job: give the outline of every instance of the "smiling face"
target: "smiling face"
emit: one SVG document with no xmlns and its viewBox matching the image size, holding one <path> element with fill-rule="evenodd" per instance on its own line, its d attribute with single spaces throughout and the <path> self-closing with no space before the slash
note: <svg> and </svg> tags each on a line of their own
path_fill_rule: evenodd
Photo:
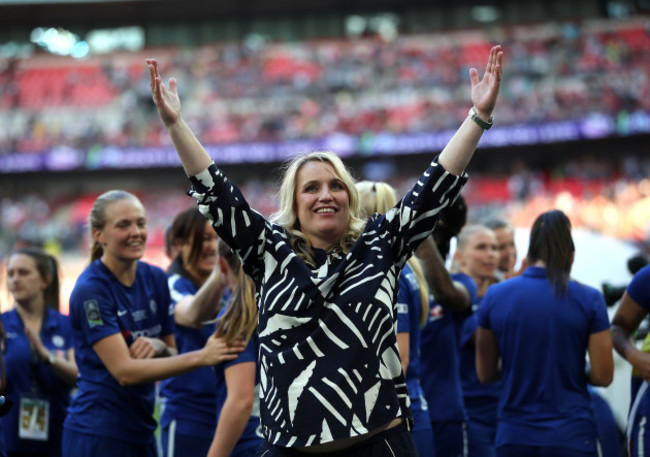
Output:
<svg viewBox="0 0 650 457">
<path fill-rule="evenodd" d="M 7 282 L 8 288 L 15 300 L 19 304 L 24 304 L 38 300 L 43 300 L 43 293 L 47 286 L 46 279 L 42 277 L 38 269 L 34 258 L 25 254 L 15 254 L 10 257 L 7 269 Z"/>
<path fill-rule="evenodd" d="M 181 254 L 185 268 L 191 275 L 201 282 L 205 281 L 217 263 L 217 247 L 218 237 L 215 231 L 212 227 L 209 221 L 205 220 L 203 234 L 201 235 L 199 230 L 195 231 L 192 237 L 181 244 Z M 191 259 L 192 253 L 192 249 L 194 245 L 194 236 L 202 236 L 202 239 L 198 255 L 194 261 Z"/>
<path fill-rule="evenodd" d="M 125 198 L 111 203 L 105 208 L 105 226 L 101 229 L 93 229 L 93 235 L 98 242 L 103 245 L 104 250 L 103 259 L 110 258 L 121 261 L 138 260 L 143 256 L 147 239 L 147 226 L 144 208 L 138 199 Z"/>
<path fill-rule="evenodd" d="M 304 163 L 298 172 L 296 182 L 295 208 L 301 231 L 309 240 L 312 246 L 316 248 L 325 249 L 340 242 L 347 230 L 350 222 L 350 208 L 348 191 L 343 181 L 336 173 L 333 167 L 329 163 L 314 160 Z"/>
<path fill-rule="evenodd" d="M 484 229 L 471 234 L 462 248 L 456 252 L 456 255 L 461 271 L 471 277 L 476 281 L 493 278 L 497 263 L 498 255 L 496 238 L 493 232 L 488 229 Z"/>
</svg>

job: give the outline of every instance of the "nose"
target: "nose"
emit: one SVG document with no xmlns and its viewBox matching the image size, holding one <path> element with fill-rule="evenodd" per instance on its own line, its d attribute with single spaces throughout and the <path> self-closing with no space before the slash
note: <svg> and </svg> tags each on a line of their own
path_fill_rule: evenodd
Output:
<svg viewBox="0 0 650 457">
<path fill-rule="evenodd" d="M 319 197 L 320 200 L 328 201 L 332 200 L 332 194 L 330 189 L 328 185 L 323 185 Z"/>
</svg>

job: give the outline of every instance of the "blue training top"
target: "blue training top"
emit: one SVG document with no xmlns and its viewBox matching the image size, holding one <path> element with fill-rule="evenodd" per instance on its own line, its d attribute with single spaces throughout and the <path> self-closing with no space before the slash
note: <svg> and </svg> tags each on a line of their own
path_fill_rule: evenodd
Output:
<svg viewBox="0 0 650 457">
<path fill-rule="evenodd" d="M 40 453 L 60 455 L 63 424 L 69 403 L 72 388 L 54 373 L 46 361 L 39 360 L 33 352 L 25 333 L 25 326 L 17 310 L 13 309 L 2 314 L 2 321 L 6 335 L 6 351 L 4 355 L 7 384 L 5 396 L 13 402 L 13 407 L 6 416 L 0 418 L 0 429 L 4 435 L 7 451 L 17 453 Z M 49 401 L 49 421 L 48 439 L 44 441 L 19 437 L 21 398 L 25 396 L 31 396 Z M 55 351 L 58 358 L 67 358 L 67 351 L 73 346 L 72 333 L 68 317 L 47 306 L 40 333 L 41 342 L 50 351 Z"/>
<path fill-rule="evenodd" d="M 93 348 L 94 344 L 105 337 L 121 333 L 129 345 L 139 336 L 160 338 L 173 333 L 173 322 L 169 314 L 170 300 L 167 277 L 162 269 L 141 261 L 137 263 L 136 277 L 132 286 L 123 285 L 100 260 L 95 260 L 83 271 L 76 283 L 70 298 L 70 319 L 74 334 L 75 356 L 79 372 L 78 392 L 71 402 L 64 427 L 78 432 L 140 444 L 154 443 L 154 431 L 157 425 L 153 417 L 155 398 L 155 383 L 146 383 L 122 387 L 109 372 Z"/>
<path fill-rule="evenodd" d="M 212 439 L 216 425 L 215 409 L 217 405 L 216 380 L 210 367 L 201 367 L 187 373 L 161 381 L 159 394 L 162 399 L 160 422 L 161 427 L 168 427 L 172 420 L 176 420 L 176 433 Z M 205 346 L 206 341 L 215 331 L 215 323 L 204 325 L 198 329 L 175 325 L 175 339 L 179 354 L 201 349 Z M 178 261 L 173 261 L 172 266 L 172 272 L 168 279 L 172 308 L 184 297 L 197 294 L 198 288 L 189 278 L 187 274 Z"/>
<path fill-rule="evenodd" d="M 302 261 L 292 248 L 287 230 L 264 219 L 262 215 L 250 208 L 242 194 L 214 164 L 192 178 L 193 187 L 190 194 L 198 200 L 200 211 L 208 217 L 218 234 L 242 259 L 244 270 L 255 281 L 259 314 L 261 398 L 261 418 L 264 436 L 271 444 L 288 447 L 315 445 L 367 433 L 400 417 L 410 419 L 408 395 L 400 363 L 395 330 L 397 283 L 400 271 L 419 243 L 432 232 L 440 211 L 455 200 L 467 178 L 449 174 L 435 161 L 401 201 L 384 215 L 372 215 L 350 252 L 314 250 L 315 265 L 311 266 Z"/>
<path fill-rule="evenodd" d="M 460 372 L 464 403 L 467 416 L 469 422 L 487 427 L 495 432 L 497 427 L 497 417 L 498 405 L 504 383 L 501 380 L 485 384 L 481 383 L 476 372 L 476 349 L 474 335 L 478 326 L 477 312 L 483 297 L 475 297 L 476 301 L 472 305 L 472 313 L 464 320 L 461 337 L 460 358 Z"/>
<path fill-rule="evenodd" d="M 430 301 L 430 310 L 428 320 L 422 331 L 421 350 L 422 372 L 421 380 L 425 396 L 429 405 L 429 414 L 431 422 L 462 422 L 466 420 L 460 376 L 460 335 L 466 312 L 453 312 L 438 304 L 432 294 Z M 452 279 L 463 284 L 474 302 L 477 288 L 472 278 L 462 273 L 451 274 Z"/>
<path fill-rule="evenodd" d="M 557 297 L 547 278 L 545 268 L 530 266 L 522 275 L 490 286 L 478 311 L 479 326 L 493 331 L 496 337 L 502 362 L 503 393 L 500 400 L 497 433 L 495 447 L 510 444 L 559 447 L 595 452 L 597 444 L 597 431 L 587 381 L 585 356 L 590 335 L 610 328 L 605 301 L 600 292 L 593 288 L 570 280 L 566 294 Z"/>
<path fill-rule="evenodd" d="M 417 278 L 407 262 L 402 271 L 399 278 L 399 289 L 397 301 L 397 333 L 409 333 L 409 361 L 406 373 L 406 383 L 411 402 L 411 410 L 414 421 L 413 431 L 431 428 L 427 403 L 420 382 L 421 371 L 420 364 L 420 341 L 421 337 L 420 320 L 421 311 L 420 300 L 420 289 Z"/>
</svg>

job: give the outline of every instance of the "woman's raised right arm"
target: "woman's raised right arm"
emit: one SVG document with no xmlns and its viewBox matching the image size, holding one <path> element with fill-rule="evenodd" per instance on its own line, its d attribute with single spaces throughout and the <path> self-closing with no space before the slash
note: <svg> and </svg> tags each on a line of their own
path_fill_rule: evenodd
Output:
<svg viewBox="0 0 650 457">
<path fill-rule="evenodd" d="M 187 176 L 193 176 L 204 170 L 211 164 L 212 160 L 189 127 L 181 117 L 181 105 L 177 88 L 177 82 L 175 78 L 169 78 L 169 88 L 166 88 L 162 80 L 156 59 L 145 59 L 149 70 L 152 97 L 154 102 L 173 142 Z"/>
</svg>

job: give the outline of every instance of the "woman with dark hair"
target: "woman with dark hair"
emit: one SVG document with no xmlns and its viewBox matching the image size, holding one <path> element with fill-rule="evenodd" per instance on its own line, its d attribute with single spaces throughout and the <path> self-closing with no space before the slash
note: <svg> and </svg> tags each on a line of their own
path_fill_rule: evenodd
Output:
<svg viewBox="0 0 650 457">
<path fill-rule="evenodd" d="M 360 214 L 358 191 L 350 173 L 336 153 L 319 151 L 296 156 L 287 168 L 281 185 L 279 211 L 268 220 L 250 207 L 238 188 L 220 170 L 183 120 L 175 78 L 165 88 L 155 59 L 147 59 L 153 100 L 175 146 L 186 174 L 192 178 L 192 195 L 217 232 L 242 260 L 243 269 L 255 281 L 259 314 L 260 413 L 265 442 L 258 454 L 267 457 L 291 455 L 303 452 L 335 452 L 339 455 L 410 456 L 416 453 L 410 431 L 409 399 L 401 367 L 395 330 L 397 286 L 400 271 L 420 243 L 433 231 L 440 211 L 455 200 L 466 179 L 465 170 L 485 129 L 490 128 L 503 70 L 501 46 L 492 47 L 482 80 L 474 67 L 470 71 L 472 108 L 460 128 L 403 199 L 384 215 L 375 215 L 367 221 Z"/>
<path fill-rule="evenodd" d="M 60 287 L 57 261 L 54 257 L 39 249 L 26 247 L 16 250 L 10 255 L 7 270 L 7 284 L 14 300 L 14 309 L 2 314 L 2 320 L 6 333 L 6 352 L 5 357 L 7 380 L 6 396 L 14 405 L 9 414 L 0 419 L 0 427 L 5 438 L 8 456 L 24 455 L 37 456 L 61 456 L 61 434 L 71 393 L 78 373 L 74 358 L 72 334 L 68 317 L 59 312 L 59 301 Z"/>
<path fill-rule="evenodd" d="M 202 348 L 177 355 L 172 319 L 169 312 L 170 298 L 166 275 L 162 269 L 140 260 L 144 254 L 148 231 L 144 207 L 135 195 L 121 190 L 104 192 L 96 199 L 91 209 L 89 221 L 92 239 L 91 262 L 78 278 L 70 298 L 70 319 L 74 337 L 75 355 L 79 369 L 78 391 L 70 404 L 63 431 L 63 452 L 64 456 L 125 457 L 155 457 L 157 453 L 154 434 L 157 425 L 153 416 L 155 397 L 155 381 L 182 374 L 200 367 L 211 366 L 226 360 L 234 359 L 243 348 L 242 344 L 229 345 L 212 334 Z"/>
<path fill-rule="evenodd" d="M 217 318 L 217 335 L 222 337 L 228 342 L 242 340 L 247 342 L 245 350 L 235 359 L 214 367 L 217 380 L 217 425 L 207 457 L 253 457 L 263 442 L 263 436 L 261 432 L 259 410 L 259 373 L 257 367 L 257 357 L 259 349 L 259 341 L 257 331 L 257 309 L 254 283 L 244 272 L 239 258 L 221 238 L 218 243 L 219 265 L 231 292 L 227 303 Z"/>
<path fill-rule="evenodd" d="M 217 261 L 217 234 L 195 206 L 179 213 L 170 225 L 169 236 L 179 251 L 168 269 L 168 281 L 175 324 L 174 335 L 179 354 L 201 349 L 216 330 L 214 320 L 221 306 L 226 281 Z M 215 410 L 217 406 L 216 381 L 211 367 L 205 366 L 163 381 L 160 386 L 160 396 L 162 400 L 160 419 L 162 452 L 163 457 L 205 456 L 210 446 L 216 425 Z"/>
<path fill-rule="evenodd" d="M 528 267 L 521 276 L 490 286 L 478 311 L 476 370 L 481 382 L 489 382 L 502 378 L 504 383 L 499 405 L 498 422 L 495 447 L 499 457 L 525 456 L 598 456 L 598 434 L 587 384 L 608 386 L 613 378 L 612 341 L 606 307 L 600 291 L 570 279 L 574 250 L 570 221 L 562 211 L 554 210 L 540 215 L 533 224 L 527 257 Z M 590 370 L 585 359 L 585 353 L 589 354 Z"/>
</svg>

